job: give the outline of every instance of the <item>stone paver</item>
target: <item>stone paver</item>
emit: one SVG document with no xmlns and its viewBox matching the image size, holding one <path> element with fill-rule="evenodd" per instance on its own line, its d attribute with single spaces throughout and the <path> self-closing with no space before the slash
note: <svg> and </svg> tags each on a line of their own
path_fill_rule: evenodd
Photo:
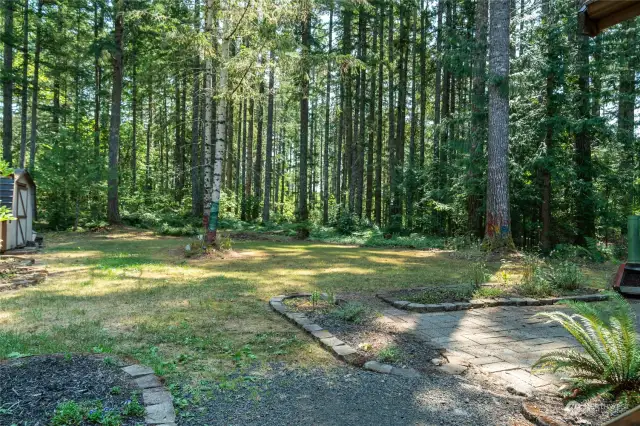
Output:
<svg viewBox="0 0 640 426">
<path fill-rule="evenodd" d="M 409 312 L 394 308 L 384 311 L 385 318 L 408 332 L 412 332 L 430 345 L 444 350 L 447 357 L 454 357 L 474 366 L 504 381 L 518 393 L 527 394 L 537 390 L 555 390 L 561 383 L 558 376 L 530 370 L 534 363 L 543 355 L 553 351 L 569 349 L 579 349 L 579 345 L 568 332 L 555 323 L 547 323 L 546 319 L 534 316 L 539 313 L 561 310 L 569 312 L 568 308 L 561 306 L 528 306 L 495 306 L 462 311 L 428 312 L 421 313 Z M 640 301 L 630 300 L 638 316 L 638 328 L 640 331 Z"/>
</svg>

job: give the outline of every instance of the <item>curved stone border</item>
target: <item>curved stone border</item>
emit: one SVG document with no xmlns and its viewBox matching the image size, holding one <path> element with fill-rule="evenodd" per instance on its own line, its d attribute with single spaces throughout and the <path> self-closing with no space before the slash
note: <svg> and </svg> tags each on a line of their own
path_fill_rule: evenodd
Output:
<svg viewBox="0 0 640 426">
<path fill-rule="evenodd" d="M 391 365 L 380 363 L 376 361 L 366 361 L 364 357 L 359 354 L 356 349 L 347 344 L 319 325 L 312 322 L 305 314 L 292 311 L 283 303 L 286 299 L 299 298 L 307 298 L 311 296 L 311 293 L 295 293 L 297 294 L 275 296 L 270 299 L 269 303 L 272 309 L 281 314 L 307 333 L 327 350 L 340 360 L 352 365 L 383 374 L 390 374 L 410 378 L 418 377 L 421 375 L 415 370 L 395 367 Z M 346 302 L 341 299 L 336 299 L 336 305 Z M 324 292 L 321 297 L 327 301 L 328 297 Z"/>
<path fill-rule="evenodd" d="M 562 301 L 569 300 L 581 302 L 595 302 L 608 300 L 609 296 L 606 294 L 595 294 L 575 296 L 545 298 L 541 299 L 527 298 L 518 298 L 474 299 L 467 302 L 459 302 L 432 304 L 423 304 L 402 300 L 398 300 L 394 297 L 388 294 L 376 294 L 377 297 L 399 309 L 421 313 L 451 311 L 474 309 L 499 306 L 531 306 L 552 305 Z"/>
<path fill-rule="evenodd" d="M 132 364 L 120 368 L 131 377 L 136 385 L 142 391 L 142 399 L 145 410 L 145 424 L 156 426 L 175 426 L 176 415 L 171 394 L 164 386 L 160 380 L 154 373 L 153 369 L 139 364 Z"/>
</svg>

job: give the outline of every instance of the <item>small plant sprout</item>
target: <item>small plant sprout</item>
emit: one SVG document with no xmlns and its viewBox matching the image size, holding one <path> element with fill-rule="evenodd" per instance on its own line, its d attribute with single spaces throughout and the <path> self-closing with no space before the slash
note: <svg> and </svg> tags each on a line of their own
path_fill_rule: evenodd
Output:
<svg viewBox="0 0 640 426">
<path fill-rule="evenodd" d="M 319 291 L 315 290 L 315 291 L 311 293 L 310 300 L 314 309 L 316 308 L 321 299 L 321 294 Z"/>
<path fill-rule="evenodd" d="M 472 265 L 471 276 L 472 284 L 477 287 L 478 287 L 489 279 L 489 274 L 485 262 L 476 262 Z"/>
</svg>

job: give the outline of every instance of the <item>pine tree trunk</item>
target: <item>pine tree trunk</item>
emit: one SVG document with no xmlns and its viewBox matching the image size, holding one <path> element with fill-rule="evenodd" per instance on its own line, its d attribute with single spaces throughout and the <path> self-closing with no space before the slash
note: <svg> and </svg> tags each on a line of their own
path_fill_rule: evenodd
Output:
<svg viewBox="0 0 640 426">
<path fill-rule="evenodd" d="M 426 88 L 427 84 L 426 79 L 426 34 L 428 22 L 427 16 L 428 12 L 424 6 L 424 0 L 421 0 L 420 49 L 420 98 L 420 117 L 419 121 L 420 135 L 420 150 L 419 165 L 421 169 L 424 167 L 425 161 L 425 157 L 426 119 Z"/>
<path fill-rule="evenodd" d="M 388 98 L 388 106 L 389 110 L 388 117 L 389 126 L 388 137 L 388 169 L 390 193 L 389 200 L 389 204 L 387 208 L 389 215 L 388 222 L 390 226 L 394 225 L 392 215 L 395 212 L 392 206 L 393 205 L 394 189 L 397 184 L 396 180 L 395 137 L 395 110 L 394 93 L 395 89 L 393 64 L 394 60 L 394 45 L 393 41 L 394 27 L 394 16 L 393 3 L 389 2 L 388 28 L 388 89 L 389 93 Z"/>
<path fill-rule="evenodd" d="M 593 191 L 593 179 L 594 173 L 591 155 L 591 134 L 589 122 L 591 118 L 590 114 L 589 91 L 589 38 L 581 33 L 580 25 L 577 25 L 578 51 L 577 59 L 578 63 L 578 114 L 581 121 L 575 137 L 575 154 L 577 182 L 576 206 L 577 244 L 586 245 L 586 238 L 595 238 L 595 201 Z M 576 1 L 577 8 L 581 7 L 581 1 Z"/>
<path fill-rule="evenodd" d="M 634 178 L 634 150 L 633 145 L 634 139 L 634 112 L 636 92 L 635 81 L 635 66 L 636 32 L 634 21 L 627 21 L 620 24 L 623 36 L 622 47 L 620 54 L 620 65 L 617 124 L 617 140 L 623 151 L 619 174 L 621 173 L 623 186 L 629 189 L 622 200 L 621 207 L 624 214 L 628 215 L 632 214 L 632 208 L 634 200 L 634 191 L 632 191 Z"/>
<path fill-rule="evenodd" d="M 490 251 L 501 250 L 511 250 L 513 246 L 511 231 L 509 192 L 508 148 L 509 142 L 509 37 L 510 21 L 509 0 L 493 0 L 491 3 L 490 26 L 489 97 L 488 167 L 487 206 L 485 237 L 485 245 Z"/>
<path fill-rule="evenodd" d="M 352 83 L 352 72 L 351 65 L 347 65 L 346 69 L 343 73 L 343 83 L 345 91 L 345 102 L 343 114 L 345 143 L 344 150 L 344 159 L 342 182 L 344 187 L 347 183 L 347 177 L 348 171 L 351 171 L 351 156 L 353 148 L 353 113 L 352 102 L 353 98 Z M 343 55 L 351 55 L 352 51 L 351 35 L 352 17 L 352 12 L 349 5 L 343 8 Z M 349 182 L 349 193 L 348 206 L 350 213 L 353 208 L 351 182 Z"/>
<path fill-rule="evenodd" d="M 94 117 L 94 156 L 96 161 L 98 161 L 100 157 L 100 149 L 101 113 L 101 88 L 102 70 L 100 62 L 101 53 L 99 49 L 96 49 L 94 60 Z M 97 44 L 100 36 L 100 32 L 103 26 L 104 14 L 99 0 L 94 0 L 94 43 Z M 36 48 L 36 55 L 40 54 L 38 48 Z M 33 146 L 35 141 L 32 138 L 32 144 Z M 100 172 L 98 172 L 98 178 L 100 178 Z M 39 0 L 41 4 L 43 0 Z"/>
<path fill-rule="evenodd" d="M 365 130 L 366 108 L 366 66 L 360 70 L 360 76 L 359 81 L 360 87 L 359 114 L 359 127 L 357 147 L 354 165 L 355 177 L 355 212 L 358 218 L 362 218 L 363 208 L 363 185 L 364 163 L 364 157 L 367 134 Z M 368 15 L 365 9 L 361 6 L 360 10 L 359 25 L 359 31 L 360 59 L 363 63 L 367 63 L 367 39 L 366 39 Z"/>
<path fill-rule="evenodd" d="M 254 189 L 255 197 L 253 219 L 257 218 L 259 214 L 260 202 L 262 198 L 262 174 L 263 156 L 262 152 L 263 146 L 263 109 L 265 86 L 263 77 L 260 80 L 258 105 L 257 108 L 257 124 L 256 151 L 255 166 Z"/>
<path fill-rule="evenodd" d="M 120 221 L 118 189 L 119 183 L 118 171 L 121 117 L 122 84 L 123 72 L 123 60 L 124 2 L 123 0 L 118 0 L 115 5 L 114 16 L 115 14 L 115 25 L 114 29 L 115 33 L 114 41 L 112 97 L 109 142 L 109 156 L 108 197 L 107 216 L 109 223 L 114 224 Z"/>
<path fill-rule="evenodd" d="M 192 119 L 191 142 L 191 169 L 190 173 L 192 196 L 192 215 L 198 217 L 201 213 L 203 208 L 202 197 L 200 190 L 199 167 L 200 162 L 199 155 L 199 144 L 200 108 L 200 55 L 198 52 L 194 58 L 193 84 L 192 105 Z M 199 1 L 196 0 L 194 5 L 195 25 L 197 31 L 199 31 L 200 20 L 199 5 Z"/>
<path fill-rule="evenodd" d="M 211 56 L 207 55 L 205 59 L 204 123 L 204 127 L 203 148 L 204 148 L 203 163 L 204 180 L 203 187 L 203 226 L 207 235 L 207 241 L 212 242 L 214 238 L 209 232 L 209 226 L 211 211 L 213 191 L 213 172 L 212 149 L 214 140 L 213 129 L 214 125 L 213 121 L 213 64 Z M 215 37 L 213 30 L 214 0 L 206 0 L 205 13 L 205 36 L 211 43 L 215 43 Z M 216 145 L 218 134 L 216 130 Z M 226 125 L 223 120 L 222 125 Z"/>
<path fill-rule="evenodd" d="M 135 193 L 137 184 L 137 74 L 137 63 L 136 52 L 134 52 L 132 60 L 133 60 L 132 69 L 132 141 L 131 168 L 132 178 L 132 192 Z"/>
<path fill-rule="evenodd" d="M 365 213 L 367 219 L 370 223 L 372 219 L 373 201 L 373 185 L 374 163 L 375 120 L 376 119 L 375 110 L 377 100 L 376 97 L 377 80 L 376 69 L 372 65 L 371 70 L 371 78 L 369 100 L 368 135 L 367 154 L 366 177 L 366 198 Z M 376 20 L 373 20 L 373 38 L 372 57 L 376 56 L 378 47 L 379 31 L 376 27 Z"/>
<path fill-rule="evenodd" d="M 480 210 L 482 205 L 482 185 L 480 181 L 484 146 L 487 135 L 487 120 L 486 73 L 487 37 L 489 4 L 489 0 L 478 0 L 476 4 L 475 17 L 475 41 L 473 60 L 472 95 L 472 122 L 469 167 L 467 173 L 467 217 L 468 229 L 471 234 L 482 237 L 482 214 Z"/>
<path fill-rule="evenodd" d="M 325 112 L 324 135 L 323 179 L 323 213 L 322 220 L 324 225 L 327 225 L 329 220 L 329 146 L 331 142 L 330 137 L 330 106 L 331 84 L 331 71 L 332 63 L 330 59 L 327 64 L 326 88 L 325 101 Z M 330 7 L 329 14 L 328 46 L 327 50 L 330 56 L 332 52 L 333 30 L 333 1 L 331 1 L 329 7 Z"/>
<path fill-rule="evenodd" d="M 400 45 L 398 49 L 400 56 L 397 64 L 398 68 L 397 72 L 399 76 L 398 89 L 397 119 L 397 130 L 395 136 L 395 145 L 394 172 L 395 176 L 394 183 L 391 188 L 392 196 L 392 202 L 390 211 L 391 227 L 394 231 L 398 231 L 402 228 L 403 210 L 403 198 L 402 189 L 403 181 L 404 149 L 406 118 L 407 90 L 408 79 L 407 77 L 409 53 L 409 24 L 410 18 L 406 6 L 400 5 L 400 14 L 401 20 L 400 25 L 399 43 Z"/>
<path fill-rule="evenodd" d="M 4 26 L 3 81 L 3 160 L 10 165 L 12 164 L 12 141 L 13 119 L 11 106 L 13 105 L 13 83 L 14 79 L 13 72 L 13 20 L 16 0 L 4 0 Z"/>
<path fill-rule="evenodd" d="M 378 29 L 380 37 L 380 47 L 378 61 L 378 66 L 377 119 L 376 151 L 375 178 L 376 182 L 375 189 L 375 206 L 374 208 L 375 222 L 379 227 L 382 226 L 382 155 L 383 145 L 382 141 L 383 135 L 383 83 L 384 61 L 384 44 L 383 40 L 384 34 L 384 10 L 382 4 L 378 8 L 379 20 Z"/>
<path fill-rule="evenodd" d="M 32 88 L 31 120 L 30 135 L 30 146 L 29 169 L 32 173 L 35 168 L 35 160 L 37 136 L 38 114 L 39 79 L 40 59 L 42 40 L 42 16 L 43 0 L 38 0 L 38 6 L 36 20 L 36 35 L 34 59 L 34 70 Z"/>
<path fill-rule="evenodd" d="M 301 97 L 300 102 L 300 124 L 299 169 L 299 190 L 298 221 L 303 222 L 308 221 L 307 167 L 307 152 L 309 140 L 308 132 L 309 130 L 309 84 L 311 37 L 311 9 L 302 12 L 305 14 L 302 21 L 301 36 L 302 46 L 302 56 L 300 88 Z M 303 238 L 307 235 L 299 235 Z"/>
<path fill-rule="evenodd" d="M 146 141 L 145 168 L 145 190 L 148 194 L 152 189 L 151 172 L 151 149 L 153 133 L 153 110 L 154 106 L 153 99 L 153 79 L 151 75 L 149 86 L 148 114 L 148 119 Z"/>
<path fill-rule="evenodd" d="M 249 219 L 253 219 L 252 213 L 253 211 L 253 205 L 256 201 L 252 199 L 252 190 L 254 169 L 253 158 L 254 123 L 255 103 L 252 97 L 249 102 L 248 116 L 249 115 L 247 143 L 247 173 L 245 189 L 245 196 L 247 200 L 246 215 Z"/>
<path fill-rule="evenodd" d="M 442 44 L 443 4 L 445 0 L 438 0 L 437 12 L 436 59 L 436 70 L 434 94 L 434 127 L 433 159 L 434 169 L 434 181 L 437 187 L 438 180 L 437 176 L 439 167 L 440 149 L 439 145 L 441 129 L 440 127 L 441 123 L 442 77 L 442 62 L 441 58 L 442 52 Z"/>
<path fill-rule="evenodd" d="M 543 252 L 547 253 L 551 251 L 551 201 L 552 196 L 551 173 L 551 169 L 553 165 L 554 135 L 554 125 L 553 121 L 556 115 L 556 78 L 555 71 L 551 69 L 555 60 L 555 38 L 551 29 L 554 18 L 548 2 L 544 2 L 542 6 L 542 13 L 547 34 L 547 66 L 549 69 L 546 76 L 546 116 L 545 143 L 545 157 L 540 170 L 542 190 L 541 196 L 542 200 L 540 211 L 540 218 L 542 225 L 540 240 L 540 246 Z"/>
<path fill-rule="evenodd" d="M 416 48 L 418 47 L 417 40 L 417 10 L 413 6 L 412 41 L 412 74 L 411 97 L 411 125 L 410 134 L 409 157 L 409 166 L 407 172 L 406 192 L 407 226 L 410 230 L 413 229 L 413 200 L 415 188 L 415 162 L 416 150 L 417 120 L 416 109 L 417 105 L 416 98 L 416 85 L 418 81 L 416 77 L 417 67 L 417 61 Z"/>
<path fill-rule="evenodd" d="M 24 5 L 23 24 L 23 45 L 22 47 L 23 57 L 21 99 L 21 135 L 20 148 L 19 167 L 24 170 L 25 164 L 26 151 L 27 143 L 27 128 L 28 120 L 27 116 L 28 112 L 28 68 L 29 58 L 28 54 L 29 36 L 29 27 L 28 23 L 29 11 L 29 3 L 25 1 Z"/>
<path fill-rule="evenodd" d="M 270 203 L 272 176 L 272 159 L 273 141 L 274 109 L 274 85 L 275 81 L 274 70 L 275 64 L 271 63 L 269 69 L 267 119 L 266 140 L 265 155 L 265 174 L 264 197 L 262 217 L 263 223 L 268 223 L 270 219 L 270 211 L 271 207 Z M 276 59 L 273 50 L 270 55 L 270 58 L 272 62 Z"/>
<path fill-rule="evenodd" d="M 242 116 L 242 143 L 241 154 L 242 160 L 241 171 L 241 215 L 240 213 L 241 220 L 246 221 L 247 219 L 246 210 L 247 204 L 246 206 L 247 199 L 246 194 L 246 181 L 247 175 L 246 171 L 247 161 L 247 103 L 246 99 L 243 99 L 241 112 Z"/>
<path fill-rule="evenodd" d="M 224 16 L 222 25 L 217 26 L 221 28 L 217 38 L 221 40 L 219 48 L 219 57 L 220 63 L 218 68 L 217 79 L 216 128 L 216 139 L 214 148 L 211 198 L 208 217 L 205 212 L 207 230 L 207 235 L 206 239 L 209 244 L 216 242 L 222 181 L 223 165 L 226 141 L 225 142 L 227 111 L 227 84 L 228 74 L 227 63 L 229 56 L 229 40 L 226 38 L 227 34 L 227 18 Z M 213 14 L 213 0 L 208 0 L 208 6 L 207 14 Z M 212 22 L 212 17 L 207 16 L 207 20 Z"/>
</svg>

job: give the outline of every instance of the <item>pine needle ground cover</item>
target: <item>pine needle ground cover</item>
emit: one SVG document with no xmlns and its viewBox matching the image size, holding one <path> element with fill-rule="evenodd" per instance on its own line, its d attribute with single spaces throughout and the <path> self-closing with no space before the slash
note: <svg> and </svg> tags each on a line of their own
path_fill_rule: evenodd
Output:
<svg viewBox="0 0 640 426">
<path fill-rule="evenodd" d="M 233 252 L 223 258 L 185 259 L 183 253 L 189 238 L 162 237 L 149 232 L 130 229 L 121 229 L 108 233 L 61 233 L 46 235 L 47 249 L 40 256 L 50 271 L 49 279 L 39 287 L 26 288 L 0 294 L 0 360 L 16 355 L 76 352 L 111 353 L 133 357 L 142 363 L 153 367 L 171 383 L 179 380 L 191 383 L 225 377 L 242 365 L 283 361 L 293 366 L 336 365 L 335 361 L 302 333 L 270 310 L 266 302 L 272 295 L 303 291 L 374 294 L 382 290 L 393 290 L 465 282 L 471 272 L 471 262 L 450 256 L 445 251 L 394 250 L 291 241 L 237 241 L 233 243 Z M 602 282 L 613 271 L 589 271 Z"/>
</svg>

